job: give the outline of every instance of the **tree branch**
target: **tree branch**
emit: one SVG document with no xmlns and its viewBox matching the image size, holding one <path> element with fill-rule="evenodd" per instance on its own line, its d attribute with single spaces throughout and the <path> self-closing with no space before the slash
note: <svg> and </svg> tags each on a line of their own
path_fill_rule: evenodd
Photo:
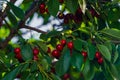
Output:
<svg viewBox="0 0 120 80">
<path fill-rule="evenodd" d="M 29 26 L 25 25 L 25 26 L 20 27 L 22 28 L 24 28 L 28 29 L 33 30 L 40 33 L 47 34 L 47 32 L 40 30 L 40 29 Z"/>
<path fill-rule="evenodd" d="M 10 33 L 6 39 L 2 42 L 0 42 L 0 49 L 2 49 L 6 47 L 11 39 L 17 34 L 20 28 L 24 26 L 25 22 L 30 16 L 34 14 L 34 12 L 36 12 L 37 11 L 39 7 L 38 6 L 38 1 L 34 1 L 31 6 L 31 8 L 29 8 L 26 12 L 24 20 L 21 20 L 18 25 L 18 28 L 16 29 L 12 29 L 11 28 Z M 12 0 L 12 1 L 13 1 L 14 0 Z M 33 4 L 34 4 L 34 5 L 33 6 Z M 4 16 L 4 18 L 5 18 L 5 17 Z M 3 19 L 3 18 L 2 17 L 2 19 Z"/>
</svg>

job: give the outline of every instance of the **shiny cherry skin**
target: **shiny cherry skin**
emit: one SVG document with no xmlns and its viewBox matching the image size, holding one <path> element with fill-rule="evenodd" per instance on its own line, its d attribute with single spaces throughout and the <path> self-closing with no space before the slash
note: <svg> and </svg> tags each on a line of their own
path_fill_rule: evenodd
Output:
<svg viewBox="0 0 120 80">
<path fill-rule="evenodd" d="M 101 56 L 100 52 L 97 51 L 95 54 L 95 58 L 97 58 L 97 59 L 101 58 Z"/>
<path fill-rule="evenodd" d="M 83 51 L 82 50 L 82 55 L 85 57 L 87 57 L 87 52 Z"/>
<path fill-rule="evenodd" d="M 61 45 L 65 46 L 66 42 L 67 41 L 63 39 L 60 41 Z"/>
<path fill-rule="evenodd" d="M 21 49 L 18 47 L 14 49 L 14 53 L 17 54 L 21 52 Z"/>
<path fill-rule="evenodd" d="M 57 50 L 53 50 L 51 55 L 56 58 L 59 59 L 60 55 L 60 52 Z"/>
<path fill-rule="evenodd" d="M 62 51 L 63 50 L 63 46 L 60 44 L 59 43 L 56 47 L 56 48 L 58 51 Z"/>
<path fill-rule="evenodd" d="M 71 50 L 72 50 L 74 46 L 72 41 L 67 43 L 67 47 Z"/>
<path fill-rule="evenodd" d="M 34 48 L 33 51 L 33 52 L 34 55 L 38 55 L 39 53 L 39 49 L 38 48 Z"/>
</svg>

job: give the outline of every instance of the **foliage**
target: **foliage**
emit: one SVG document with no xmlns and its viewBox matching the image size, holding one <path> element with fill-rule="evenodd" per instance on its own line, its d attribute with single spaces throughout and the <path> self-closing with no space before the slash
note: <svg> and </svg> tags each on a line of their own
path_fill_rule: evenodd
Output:
<svg viewBox="0 0 120 80">
<path fill-rule="evenodd" d="M 7 6 L 5 10 L 0 13 L 0 70 L 0 80 L 12 80 L 16 78 L 20 78 L 22 80 L 81 80 L 120 80 L 120 36 L 120 1 L 118 0 L 61 0 L 25 0 L 18 6 L 14 5 L 15 1 L 11 0 L 12 2 L 6 2 Z M 59 25 L 55 26 L 57 24 L 51 25 L 53 26 L 53 30 L 46 32 L 40 30 L 36 27 L 32 27 L 28 26 L 29 22 L 34 18 L 34 14 L 38 14 L 38 18 L 42 17 L 44 21 L 42 26 L 46 25 L 51 22 L 50 18 L 51 16 L 55 19 L 59 21 Z M 31 39 L 27 39 L 27 40 L 22 37 L 24 33 L 19 29 L 23 28 L 33 30 L 41 34 L 40 35 L 39 40 Z M 11 41 L 14 37 L 18 39 L 16 43 Z"/>
</svg>

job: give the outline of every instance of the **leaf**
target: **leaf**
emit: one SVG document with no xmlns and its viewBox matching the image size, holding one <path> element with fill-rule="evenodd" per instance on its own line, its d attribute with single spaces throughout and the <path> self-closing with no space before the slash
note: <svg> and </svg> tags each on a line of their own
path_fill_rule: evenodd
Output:
<svg viewBox="0 0 120 80">
<path fill-rule="evenodd" d="M 115 66 L 116 65 L 110 64 L 109 68 L 110 66 L 111 75 L 112 75 L 114 80 L 119 80 L 120 78 L 118 74 L 118 72 Z"/>
<path fill-rule="evenodd" d="M 120 36 L 119 33 L 120 35 L 120 30 L 116 29 L 104 29 L 106 30 L 102 30 L 101 33 L 104 33 L 102 34 L 107 35 L 105 36 L 111 39 L 115 39 L 113 40 L 117 39 L 120 40 Z"/>
<path fill-rule="evenodd" d="M 26 63 L 23 67 L 21 71 L 22 72 L 26 70 L 29 66 L 29 63 Z"/>
<path fill-rule="evenodd" d="M 11 2 L 7 2 L 7 3 L 12 10 L 15 15 L 20 19 L 24 19 L 25 15 L 23 11 L 23 10 L 16 6 L 12 3 Z"/>
<path fill-rule="evenodd" d="M 38 75 L 37 80 L 43 80 L 42 74 L 39 72 Z"/>
<path fill-rule="evenodd" d="M 82 47 L 82 41 L 79 39 L 77 39 L 73 41 L 75 46 L 74 47 L 76 50 L 81 51 Z"/>
<path fill-rule="evenodd" d="M 86 8 L 86 4 L 85 0 L 78 0 L 80 7 L 81 8 L 83 13 L 85 13 Z"/>
<path fill-rule="evenodd" d="M 66 0 L 65 3 L 67 9 L 70 10 L 71 13 L 75 13 L 76 9 L 77 11 L 78 5 L 78 1 L 76 0 Z"/>
<path fill-rule="evenodd" d="M 13 25 L 15 28 L 17 25 L 17 20 L 15 16 L 9 11 L 7 11 L 7 15 L 10 21 Z"/>
<path fill-rule="evenodd" d="M 38 70 L 37 63 L 35 62 L 33 62 L 30 67 L 31 72 L 37 71 Z"/>
<path fill-rule="evenodd" d="M 32 60 L 33 57 L 32 50 L 31 46 L 28 44 L 26 44 L 21 47 L 22 52 L 21 50 L 22 57 L 25 61 L 28 60 Z"/>
<path fill-rule="evenodd" d="M 93 60 L 95 56 L 96 48 L 93 44 L 89 43 L 88 44 L 88 49 L 87 47 L 88 54 L 88 58 L 91 60 Z"/>
<path fill-rule="evenodd" d="M 113 63 L 115 63 L 119 57 L 118 51 L 115 51 L 114 56 Z"/>
<path fill-rule="evenodd" d="M 92 63 L 91 65 L 88 59 L 87 59 L 84 66 L 83 71 L 83 75 L 85 76 L 85 80 L 92 80 L 95 74 L 94 67 L 94 65 Z"/>
<path fill-rule="evenodd" d="M 71 59 L 71 65 L 75 67 L 78 71 L 80 71 L 83 63 L 83 56 L 79 53 L 77 53 L 73 52 Z"/>
<path fill-rule="evenodd" d="M 109 61 L 111 61 L 111 54 L 109 50 L 106 46 L 98 44 L 97 46 L 102 55 Z"/>
<path fill-rule="evenodd" d="M 49 0 L 48 5 L 48 10 L 51 15 L 56 16 L 58 12 L 59 8 L 59 1 L 57 0 Z"/>
<path fill-rule="evenodd" d="M 47 34 L 47 38 L 53 37 L 61 34 L 61 31 L 58 31 L 54 30 L 52 31 Z"/>
<path fill-rule="evenodd" d="M 23 66 L 19 66 L 13 70 L 6 75 L 3 79 L 4 80 L 14 80 L 14 79 L 20 71 L 22 67 Z"/>
<path fill-rule="evenodd" d="M 55 69 L 58 76 L 62 76 L 65 72 L 66 73 L 69 68 L 70 62 L 70 53 L 68 49 L 66 49 L 63 53 L 63 54 L 60 59 L 56 64 Z"/>
<path fill-rule="evenodd" d="M 46 44 L 40 41 L 38 42 L 37 43 L 44 52 L 47 52 L 47 48 L 48 49 Z"/>
</svg>

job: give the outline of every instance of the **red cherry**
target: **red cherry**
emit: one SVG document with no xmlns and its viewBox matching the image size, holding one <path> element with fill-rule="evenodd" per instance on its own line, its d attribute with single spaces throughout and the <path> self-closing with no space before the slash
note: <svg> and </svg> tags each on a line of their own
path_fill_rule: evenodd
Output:
<svg viewBox="0 0 120 80">
<path fill-rule="evenodd" d="M 63 39 L 60 41 L 61 45 L 65 46 L 66 42 L 67 41 Z"/>
<path fill-rule="evenodd" d="M 82 55 L 85 57 L 87 57 L 87 52 L 83 51 L 82 50 Z"/>
<path fill-rule="evenodd" d="M 95 55 L 95 56 L 97 59 L 101 58 L 101 56 L 100 52 L 96 52 Z"/>
<path fill-rule="evenodd" d="M 64 20 L 64 24 L 68 24 L 69 23 L 69 19 L 65 17 Z"/>
<path fill-rule="evenodd" d="M 63 19 L 64 18 L 64 14 L 61 12 L 59 12 L 58 17 L 59 19 Z"/>
<path fill-rule="evenodd" d="M 70 77 L 70 75 L 68 74 L 64 74 L 63 79 L 64 80 L 68 80 Z"/>
<path fill-rule="evenodd" d="M 45 3 L 41 3 L 39 7 L 41 9 L 45 9 L 46 6 Z"/>
<path fill-rule="evenodd" d="M 38 56 L 36 55 L 34 55 L 33 58 L 33 60 L 37 61 L 38 60 Z"/>
<path fill-rule="evenodd" d="M 53 50 L 52 52 L 52 56 L 58 59 L 59 59 L 60 55 L 60 52 L 57 50 Z"/>
<path fill-rule="evenodd" d="M 64 0 L 59 0 L 59 3 L 62 3 L 60 4 L 64 3 Z"/>
<path fill-rule="evenodd" d="M 20 60 L 21 58 L 22 60 L 22 57 L 20 53 L 17 53 L 15 56 L 16 58 Z"/>
<path fill-rule="evenodd" d="M 43 14 L 47 11 L 44 9 L 40 9 L 40 13 Z"/>
<path fill-rule="evenodd" d="M 21 49 L 18 47 L 14 49 L 14 53 L 17 54 L 21 52 Z"/>
<path fill-rule="evenodd" d="M 46 8 L 45 11 L 47 13 L 49 13 L 48 8 Z"/>
<path fill-rule="evenodd" d="M 98 63 L 101 64 L 103 63 L 103 58 L 102 57 L 98 59 Z"/>
<path fill-rule="evenodd" d="M 51 50 L 49 46 L 47 52 L 47 53 L 51 53 Z"/>
<path fill-rule="evenodd" d="M 74 42 L 69 42 L 68 41 L 67 46 L 70 50 L 72 50 L 74 46 L 73 43 Z"/>
<path fill-rule="evenodd" d="M 38 48 L 34 48 L 33 51 L 33 52 L 34 55 L 38 55 L 39 53 L 39 49 Z"/>
<path fill-rule="evenodd" d="M 56 47 L 56 48 L 58 51 L 62 51 L 63 50 L 63 46 L 60 44 L 59 43 Z"/>
</svg>

